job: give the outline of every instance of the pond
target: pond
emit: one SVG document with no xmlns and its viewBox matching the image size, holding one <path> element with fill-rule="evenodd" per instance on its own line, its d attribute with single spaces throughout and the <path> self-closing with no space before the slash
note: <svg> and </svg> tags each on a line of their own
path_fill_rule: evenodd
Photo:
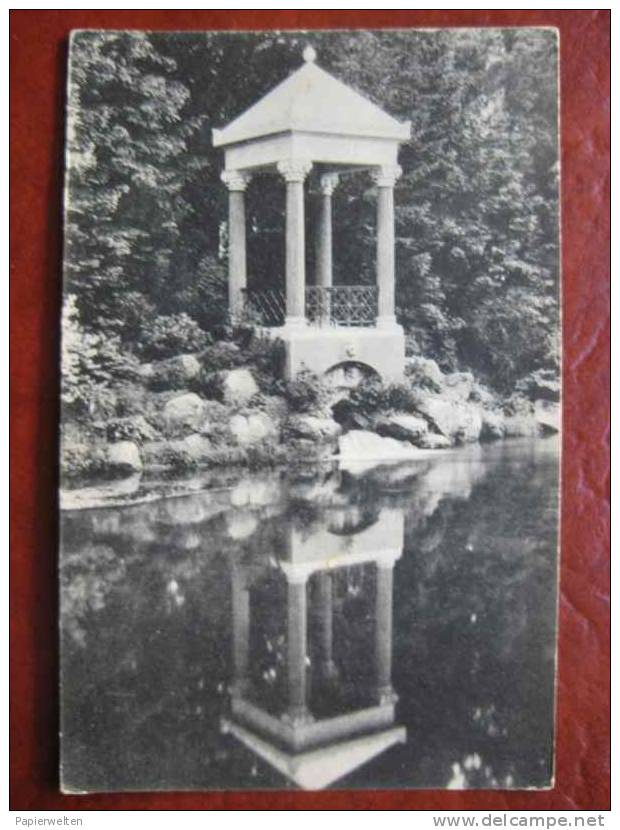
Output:
<svg viewBox="0 0 620 830">
<path fill-rule="evenodd" d="M 63 511 L 61 556 L 62 778 L 65 791 L 253 788 L 492 788 L 549 786 L 552 775 L 557 560 L 558 444 L 556 438 L 472 446 L 394 464 L 341 464 L 247 474 L 198 492 L 103 508 Z"/>
</svg>

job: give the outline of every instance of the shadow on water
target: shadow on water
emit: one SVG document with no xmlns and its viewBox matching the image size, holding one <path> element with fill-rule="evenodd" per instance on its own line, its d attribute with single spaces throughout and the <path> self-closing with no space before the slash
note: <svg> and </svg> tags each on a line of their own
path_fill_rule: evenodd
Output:
<svg viewBox="0 0 620 830">
<path fill-rule="evenodd" d="M 64 513 L 62 527 L 62 765 L 65 790 L 183 789 L 297 787 L 538 787 L 548 785 L 552 774 L 557 512 L 557 443 L 541 440 L 472 448 L 400 464 L 278 472 L 246 476 L 232 486 L 130 506 Z"/>
</svg>

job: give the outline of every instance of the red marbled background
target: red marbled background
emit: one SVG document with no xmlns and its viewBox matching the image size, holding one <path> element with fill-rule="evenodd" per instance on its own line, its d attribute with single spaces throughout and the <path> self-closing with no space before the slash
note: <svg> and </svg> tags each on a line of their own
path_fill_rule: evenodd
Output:
<svg viewBox="0 0 620 830">
<path fill-rule="evenodd" d="M 609 146 L 610 14 L 609 10 L 351 11 L 289 11 L 53 10 L 10 12 L 11 116 L 11 489 L 11 808 L 15 810 L 152 809 L 424 809 L 428 810 L 473 809 L 609 809 L 609 399 Z M 57 657 L 56 546 L 57 542 L 56 469 L 64 80 L 67 36 L 73 28 L 225 29 L 459 26 L 557 25 L 561 39 L 562 229 L 564 358 L 564 411 L 560 625 L 556 786 L 547 792 L 466 791 L 195 793 L 61 796 L 57 782 Z"/>
</svg>

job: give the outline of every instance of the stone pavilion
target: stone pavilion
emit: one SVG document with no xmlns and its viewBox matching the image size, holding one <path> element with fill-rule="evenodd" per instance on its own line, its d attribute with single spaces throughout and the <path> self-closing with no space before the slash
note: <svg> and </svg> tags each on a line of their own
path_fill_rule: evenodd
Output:
<svg viewBox="0 0 620 830">
<path fill-rule="evenodd" d="M 260 314 L 271 335 L 286 343 L 286 374 L 292 378 L 304 367 L 321 374 L 352 366 L 368 368 L 389 381 L 401 379 L 404 369 L 404 334 L 395 317 L 394 186 L 401 172 L 398 162 L 398 146 L 410 138 L 410 122 L 401 123 L 318 66 L 312 46 L 304 50 L 304 64 L 270 92 L 225 127 L 213 130 L 213 145 L 224 149 L 226 166 L 221 176 L 229 191 L 229 303 L 232 319 L 238 319 L 249 306 Z M 370 171 L 377 193 L 376 256 L 376 285 L 334 285 L 332 271 L 332 197 L 342 177 Z M 286 182 L 285 296 L 275 291 L 253 292 L 248 285 L 244 193 L 252 174 L 272 171 Z M 314 166 L 319 174 L 321 203 L 318 226 L 314 229 L 317 267 L 312 285 L 306 280 L 306 232 L 304 182 Z"/>
</svg>

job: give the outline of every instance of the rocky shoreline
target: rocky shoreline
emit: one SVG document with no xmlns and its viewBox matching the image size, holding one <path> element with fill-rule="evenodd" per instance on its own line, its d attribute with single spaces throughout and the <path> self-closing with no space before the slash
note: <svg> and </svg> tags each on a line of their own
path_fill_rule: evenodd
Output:
<svg viewBox="0 0 620 830">
<path fill-rule="evenodd" d="M 559 384 L 543 371 L 527 379 L 509 398 L 502 398 L 478 382 L 470 372 L 443 373 L 435 361 L 417 356 L 407 358 L 405 383 L 387 387 L 375 381 L 363 381 L 357 388 L 325 387 L 320 379 L 309 376 L 286 383 L 267 377 L 259 365 L 234 365 L 243 362 L 242 351 L 232 344 L 224 344 L 230 368 L 213 370 L 213 354 L 188 354 L 139 366 L 136 379 L 118 384 L 107 416 L 96 419 L 65 419 L 61 457 L 61 481 L 65 492 L 86 481 L 98 483 L 151 473 L 173 476 L 202 470 L 240 467 L 255 469 L 300 461 L 307 462 L 339 457 L 405 458 L 426 451 L 444 450 L 466 444 L 520 437 L 535 437 L 558 432 L 560 419 Z"/>
</svg>

